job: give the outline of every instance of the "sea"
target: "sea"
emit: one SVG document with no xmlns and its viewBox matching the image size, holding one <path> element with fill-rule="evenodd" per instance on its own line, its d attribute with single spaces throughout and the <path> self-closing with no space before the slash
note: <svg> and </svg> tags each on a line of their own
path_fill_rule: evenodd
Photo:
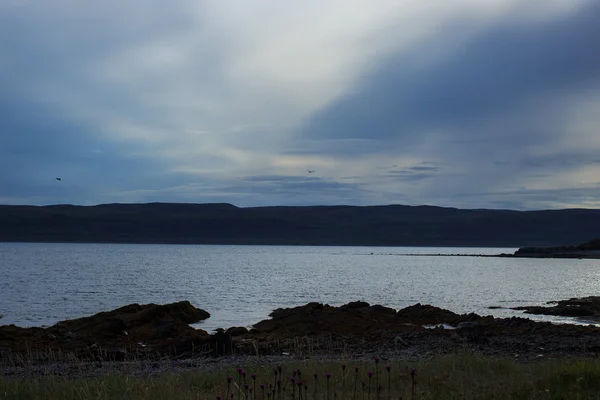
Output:
<svg viewBox="0 0 600 400">
<path fill-rule="evenodd" d="M 528 315 L 509 308 L 527 305 L 542 305 L 551 301 L 600 294 L 600 260 L 503 258 L 491 255 L 515 252 L 513 248 L 356 247 L 114 244 L 0 243 L 0 325 L 49 326 L 63 320 L 88 316 L 130 304 L 163 304 L 186 300 L 210 313 L 212 317 L 192 326 L 212 332 L 217 328 L 240 326 L 248 327 L 268 317 L 274 309 L 299 306 L 313 301 L 336 306 L 359 300 L 398 309 L 418 303 L 429 304 L 456 312 L 507 317 L 517 316 L 560 323 L 590 323 L 570 318 Z"/>
</svg>

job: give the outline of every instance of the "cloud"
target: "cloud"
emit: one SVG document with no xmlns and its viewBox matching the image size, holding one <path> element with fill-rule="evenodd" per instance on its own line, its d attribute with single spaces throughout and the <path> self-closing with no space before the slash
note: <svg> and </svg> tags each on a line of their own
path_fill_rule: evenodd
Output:
<svg viewBox="0 0 600 400">
<path fill-rule="evenodd" d="M 2 84 L 0 99 L 0 202 L 45 204 L 59 202 L 88 203 L 128 201 L 228 201 L 238 205 L 423 203 L 466 207 L 490 204 L 510 204 L 528 208 L 550 204 L 588 205 L 599 163 L 594 162 L 600 143 L 596 133 L 600 96 L 597 48 L 600 8 L 595 1 L 433 0 L 428 2 L 384 0 L 372 5 L 356 0 L 288 2 L 261 0 L 250 3 L 228 0 L 216 2 L 146 2 L 143 8 L 133 1 L 82 4 L 69 0 L 48 3 L 0 2 L 0 37 L 0 69 Z M 565 197 L 554 201 L 519 192 L 516 187 Z M 47 181 L 57 175 L 65 176 L 61 187 Z M 304 176 L 307 169 L 317 170 L 316 176 Z M 563 191 L 550 192 L 558 184 Z"/>
</svg>

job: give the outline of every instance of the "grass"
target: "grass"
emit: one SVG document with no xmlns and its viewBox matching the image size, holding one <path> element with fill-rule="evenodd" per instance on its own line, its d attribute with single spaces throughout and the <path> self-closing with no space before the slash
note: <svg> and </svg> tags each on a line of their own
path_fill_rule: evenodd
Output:
<svg viewBox="0 0 600 400">
<path fill-rule="evenodd" d="M 0 376 L 0 400 L 47 399 L 165 399 L 254 400 L 358 400 L 423 399 L 600 399 L 600 360 L 592 359 L 543 360 L 527 363 L 518 363 L 509 359 L 487 357 L 466 353 L 431 358 L 420 361 L 344 361 L 321 361 L 314 359 L 277 365 L 261 364 L 249 366 L 238 366 L 216 370 L 190 370 L 174 373 L 166 372 L 150 376 L 136 377 L 121 372 L 90 378 L 70 378 L 58 376 L 46 376 L 24 379 Z"/>
</svg>

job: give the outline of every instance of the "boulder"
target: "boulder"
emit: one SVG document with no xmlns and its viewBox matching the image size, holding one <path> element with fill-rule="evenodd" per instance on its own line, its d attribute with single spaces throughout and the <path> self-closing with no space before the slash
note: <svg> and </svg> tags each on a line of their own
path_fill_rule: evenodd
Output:
<svg viewBox="0 0 600 400">
<path fill-rule="evenodd" d="M 163 305 L 149 304 L 144 305 L 132 304 L 107 312 L 101 312 L 92 316 L 63 321 L 47 328 L 21 328 L 13 325 L 0 327 L 0 346 L 5 346 L 18 353 L 28 348 L 35 349 L 58 349 L 78 354 L 83 356 L 109 354 L 111 359 L 122 359 L 134 349 L 134 353 L 143 348 L 137 343 L 144 343 L 143 352 L 152 351 L 161 354 L 175 354 L 192 350 L 210 341 L 210 336 L 207 332 L 190 327 L 189 324 L 198 322 L 209 317 L 209 313 L 192 305 L 187 300 L 175 303 Z M 117 351 L 113 349 L 124 349 L 127 351 Z"/>
</svg>

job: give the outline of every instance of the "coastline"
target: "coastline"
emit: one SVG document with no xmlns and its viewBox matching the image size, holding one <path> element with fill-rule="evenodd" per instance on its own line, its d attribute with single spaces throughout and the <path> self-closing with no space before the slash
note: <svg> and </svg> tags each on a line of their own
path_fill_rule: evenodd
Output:
<svg viewBox="0 0 600 400">
<path fill-rule="evenodd" d="M 158 370 L 204 367 L 210 368 L 242 362 L 256 362 L 260 360 L 291 360 L 309 357 L 336 358 L 343 354 L 346 358 L 361 359 L 375 355 L 392 359 L 417 359 L 458 352 L 470 352 L 493 357 L 508 357 L 523 361 L 545 358 L 597 357 L 600 352 L 600 327 L 588 325 L 556 324 L 519 317 L 499 318 L 474 314 L 458 314 L 430 305 L 415 304 L 397 311 L 383 306 L 354 301 L 339 307 L 318 303 L 309 303 L 303 306 L 273 310 L 269 319 L 258 322 L 252 329 L 233 327 L 212 334 L 190 327 L 191 323 L 208 316 L 187 301 L 164 305 L 130 305 L 91 316 L 61 322 L 48 328 L 20 328 L 13 325 L 0 325 L 0 374 L 7 375 L 60 371 L 76 360 L 81 374 L 97 373 L 105 368 L 132 370 L 142 374 Z M 560 307 L 598 306 L 600 298 L 585 298 L 559 302 Z M 26 365 L 15 365 L 13 360 L 28 359 Z"/>
</svg>

